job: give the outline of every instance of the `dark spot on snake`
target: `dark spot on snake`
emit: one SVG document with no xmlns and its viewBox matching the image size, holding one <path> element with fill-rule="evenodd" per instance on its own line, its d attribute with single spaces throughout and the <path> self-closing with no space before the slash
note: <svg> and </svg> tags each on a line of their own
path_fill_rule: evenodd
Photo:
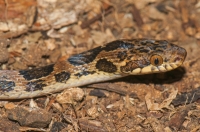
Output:
<svg viewBox="0 0 200 132">
<path fill-rule="evenodd" d="M 160 52 L 163 53 L 163 50 L 157 48 L 156 51 L 156 52 Z"/>
<path fill-rule="evenodd" d="M 144 53 L 148 53 L 150 51 L 146 49 L 140 49 L 142 50 L 138 50 L 142 53 L 143 52 Z"/>
<path fill-rule="evenodd" d="M 36 68 L 28 70 L 22 70 L 18 72 L 22 75 L 23 75 L 23 77 L 27 80 L 37 79 L 43 77 L 48 76 L 54 69 L 53 70 L 54 64 L 52 64 L 50 65 L 38 68 Z"/>
<path fill-rule="evenodd" d="M 141 41 L 140 44 L 142 45 L 146 45 L 147 44 L 146 41 Z"/>
<path fill-rule="evenodd" d="M 70 77 L 70 73 L 63 71 L 59 73 L 54 75 L 55 77 L 56 82 L 58 82 L 65 83 Z"/>
<path fill-rule="evenodd" d="M 115 50 L 119 48 L 122 49 L 128 49 L 126 50 L 133 48 L 134 48 L 134 44 L 130 42 L 128 42 L 121 40 L 115 40 L 117 41 L 113 41 L 109 43 L 102 48 L 102 50 L 109 51 Z"/>
<path fill-rule="evenodd" d="M 68 60 L 70 63 L 71 64 L 76 66 L 80 65 L 87 64 L 93 61 L 100 52 L 102 51 L 101 47 L 96 47 L 98 48 L 95 48 L 91 50 L 84 52 L 81 53 L 76 55 L 71 56 Z"/>
<path fill-rule="evenodd" d="M 159 40 L 158 43 L 162 45 L 167 45 L 168 43 L 168 41 L 164 40 Z"/>
<path fill-rule="evenodd" d="M 122 60 L 126 59 L 127 55 L 127 52 L 125 51 L 121 51 L 123 52 L 119 52 L 117 56 L 118 59 L 119 57 L 120 61 L 124 61 Z"/>
<path fill-rule="evenodd" d="M 15 84 L 13 81 L 0 81 L 0 91 L 7 92 L 14 90 Z"/>
<path fill-rule="evenodd" d="M 39 90 L 43 90 L 43 87 L 48 86 L 42 82 L 45 82 L 42 80 L 35 80 L 37 81 L 32 81 L 27 83 L 26 86 L 26 91 L 30 92 Z"/>
<path fill-rule="evenodd" d="M 74 74 L 75 76 L 80 77 L 84 75 L 85 76 L 89 75 L 90 74 L 94 74 L 96 72 L 94 71 L 82 71 L 82 72 Z"/>
<path fill-rule="evenodd" d="M 164 62 L 168 62 L 170 60 L 168 58 L 164 58 Z"/>
<path fill-rule="evenodd" d="M 100 71 L 109 72 L 107 73 L 112 73 L 117 71 L 117 67 L 111 62 L 106 60 L 107 59 L 101 59 L 99 60 L 98 60 L 96 64 L 96 68 Z"/>
<path fill-rule="evenodd" d="M 127 49 L 127 50 L 134 47 L 134 46 L 131 42 L 127 42 L 122 40 L 117 40 L 112 42 L 111 42 L 103 46 L 100 46 L 95 48 L 81 53 L 76 55 L 71 56 L 68 60 L 68 62 L 71 62 L 69 63 L 76 66 L 80 65 L 87 64 L 93 61 L 100 52 L 104 50 L 105 51 L 111 51 L 119 48 L 123 49 Z"/>
<path fill-rule="evenodd" d="M 135 69 L 139 67 L 138 66 L 137 62 L 131 61 L 127 63 L 126 64 L 125 66 L 121 66 L 120 68 L 121 72 L 131 72 Z"/>
<path fill-rule="evenodd" d="M 159 49 L 166 49 L 167 47 L 167 45 L 160 45 L 162 46 L 157 45 L 153 45 L 148 47 L 152 50 L 157 50 L 155 51 L 160 50 L 162 52 L 164 51 Z"/>
</svg>

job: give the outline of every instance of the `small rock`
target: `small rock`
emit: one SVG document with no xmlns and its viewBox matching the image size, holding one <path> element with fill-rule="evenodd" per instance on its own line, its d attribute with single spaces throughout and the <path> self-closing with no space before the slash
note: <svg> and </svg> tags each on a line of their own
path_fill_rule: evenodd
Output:
<svg viewBox="0 0 200 132">
<path fill-rule="evenodd" d="M 13 122 L 9 121 L 9 120 L 4 118 L 0 118 L 0 131 L 3 132 L 20 132 L 19 127 L 19 125 Z"/>
<path fill-rule="evenodd" d="M 69 88 L 71 89 L 67 89 L 61 93 L 56 97 L 56 101 L 60 103 L 61 104 L 65 104 L 67 103 L 72 104 L 76 102 L 80 101 L 84 98 L 85 94 L 83 90 L 84 89 L 76 88 Z"/>
<path fill-rule="evenodd" d="M 43 128 L 47 126 L 50 122 L 52 117 L 52 115 L 46 111 L 42 109 L 30 109 L 26 107 L 19 107 L 21 106 L 17 107 L 13 108 L 15 109 L 7 110 L 8 114 L 8 118 L 11 120 L 16 120 L 14 121 L 20 122 L 18 123 L 22 126 L 25 126 L 39 128 Z"/>
</svg>

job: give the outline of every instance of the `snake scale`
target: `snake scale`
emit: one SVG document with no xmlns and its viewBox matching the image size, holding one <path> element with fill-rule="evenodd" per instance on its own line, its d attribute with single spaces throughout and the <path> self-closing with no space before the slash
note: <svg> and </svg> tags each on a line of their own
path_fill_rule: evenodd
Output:
<svg viewBox="0 0 200 132">
<path fill-rule="evenodd" d="M 187 53 L 185 49 L 169 42 L 164 40 L 142 39 L 134 39 L 130 40 L 124 39 L 116 40 L 90 50 L 72 56 L 68 58 L 60 59 L 57 63 L 38 68 L 23 70 L 0 70 L 0 99 L 16 99 L 31 98 L 58 92 L 67 88 L 81 86 L 93 83 L 111 80 L 114 79 L 130 75 L 138 75 L 156 73 L 169 71 L 174 69 L 180 66 L 183 62 L 185 58 Z"/>
</svg>

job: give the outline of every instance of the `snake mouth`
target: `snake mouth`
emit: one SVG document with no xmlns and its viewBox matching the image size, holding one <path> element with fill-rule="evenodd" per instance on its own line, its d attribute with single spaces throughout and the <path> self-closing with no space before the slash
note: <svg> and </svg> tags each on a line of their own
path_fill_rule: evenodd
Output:
<svg viewBox="0 0 200 132">
<path fill-rule="evenodd" d="M 174 63 L 170 63 L 172 64 L 163 64 L 159 66 L 152 66 L 151 71 L 155 73 L 161 72 L 165 72 L 170 71 L 178 67 L 178 65 Z"/>
<path fill-rule="evenodd" d="M 176 63 L 173 63 L 169 64 L 163 64 L 159 66 L 150 65 L 143 68 L 138 68 L 131 72 L 134 74 L 134 73 L 137 74 L 144 74 L 157 73 L 170 71 L 178 67 L 180 65 L 174 64 Z"/>
</svg>

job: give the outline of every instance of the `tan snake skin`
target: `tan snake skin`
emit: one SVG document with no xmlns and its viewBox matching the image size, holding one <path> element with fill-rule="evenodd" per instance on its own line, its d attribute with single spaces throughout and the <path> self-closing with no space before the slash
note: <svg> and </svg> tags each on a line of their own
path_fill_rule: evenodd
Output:
<svg viewBox="0 0 200 132">
<path fill-rule="evenodd" d="M 53 93 L 58 92 L 67 88 L 80 86 L 98 82 L 106 81 L 130 75 L 137 75 L 155 73 L 164 72 L 172 70 L 180 66 L 183 62 L 185 58 L 187 53 L 185 49 L 178 46 L 170 43 L 164 40 L 136 39 L 128 40 L 118 40 L 108 43 L 104 45 L 70 57 L 71 58 L 63 58 L 59 60 L 56 64 L 52 64 L 47 66 L 33 69 L 23 70 L 18 71 L 16 70 L 0 70 L 0 99 L 14 99 L 31 98 L 44 95 Z"/>
</svg>

